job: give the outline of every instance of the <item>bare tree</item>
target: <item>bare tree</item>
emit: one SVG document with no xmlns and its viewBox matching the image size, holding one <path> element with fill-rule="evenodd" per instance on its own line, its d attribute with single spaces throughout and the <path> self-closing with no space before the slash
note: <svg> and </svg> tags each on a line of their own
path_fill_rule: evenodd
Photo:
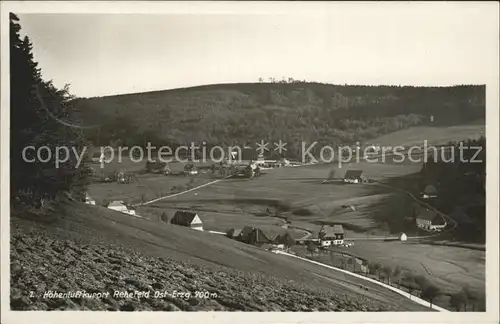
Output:
<svg viewBox="0 0 500 324">
<path fill-rule="evenodd" d="M 410 299 L 413 292 L 416 290 L 417 286 L 413 275 L 411 272 L 407 272 L 403 275 L 403 279 L 408 290 L 410 295 Z"/>
<path fill-rule="evenodd" d="M 390 266 L 386 265 L 385 265 L 382 270 L 385 275 L 387 279 L 388 284 L 391 284 L 391 282 L 392 268 Z"/>
<path fill-rule="evenodd" d="M 312 241 L 309 241 L 307 245 L 307 251 L 310 252 L 312 258 L 314 255 L 314 253 L 316 249 L 316 247 Z"/>
<path fill-rule="evenodd" d="M 401 279 L 401 269 L 398 264 L 393 270 L 392 273 L 392 278 L 396 280 L 398 284 L 398 288 L 400 287 Z"/>
<path fill-rule="evenodd" d="M 381 280 L 381 276 L 382 264 L 381 266 L 380 262 L 376 262 L 373 266 L 373 268 L 376 273 L 378 277 L 379 282 Z"/>
<path fill-rule="evenodd" d="M 452 294 L 450 299 L 450 303 L 458 312 L 462 308 L 462 304 L 464 306 L 464 310 L 466 310 L 467 301 L 468 297 L 465 292 L 464 289 L 461 290 Z"/>
<path fill-rule="evenodd" d="M 436 297 L 440 295 L 441 293 L 440 289 L 436 286 L 432 284 L 429 284 L 423 289 L 421 297 L 429 301 L 432 308 L 433 301 Z"/>
</svg>

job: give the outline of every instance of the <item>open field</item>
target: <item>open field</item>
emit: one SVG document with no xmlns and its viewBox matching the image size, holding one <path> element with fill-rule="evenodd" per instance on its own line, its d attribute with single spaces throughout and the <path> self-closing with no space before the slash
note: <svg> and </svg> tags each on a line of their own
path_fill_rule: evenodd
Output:
<svg viewBox="0 0 500 324">
<path fill-rule="evenodd" d="M 404 222 L 404 209 L 410 207 L 411 199 L 402 193 L 375 184 L 359 185 L 346 185 L 338 183 L 321 184 L 332 165 L 315 165 L 296 168 L 275 169 L 264 177 L 248 180 L 231 180 L 220 182 L 208 188 L 199 189 L 197 196 L 192 193 L 156 203 L 155 208 L 172 210 L 178 207 L 192 207 L 201 211 L 206 208 L 213 210 L 227 210 L 233 208 L 241 208 L 265 214 L 266 208 L 286 218 L 295 226 L 317 231 L 321 228 L 320 223 L 342 223 L 346 231 L 346 237 L 368 238 L 373 235 L 380 236 L 397 235 L 402 228 L 410 235 L 418 234 L 413 224 Z M 368 242 L 356 241 L 354 248 L 347 249 L 370 261 L 379 261 L 384 265 L 393 266 L 398 265 L 419 275 L 424 275 L 437 284 L 447 295 L 467 285 L 478 292 L 484 294 L 485 273 L 484 269 L 484 251 L 465 249 L 454 247 L 421 244 L 417 245 L 386 242 Z M 238 213 L 216 212 L 206 213 L 208 224 L 215 229 L 224 231 L 237 225 L 263 225 L 272 226 L 275 222 L 275 218 Z M 389 165 L 361 162 L 347 167 L 366 170 L 369 177 L 382 181 L 388 176 L 396 177 L 419 170 L 420 164 Z M 449 308 L 447 296 L 436 302 Z M 353 205 L 357 211 L 343 209 L 342 205 Z M 281 205 L 287 206 L 284 211 L 274 207 Z M 433 265 L 425 269 L 421 264 Z"/>
<path fill-rule="evenodd" d="M 430 144 L 436 145 L 445 144 L 451 141 L 457 141 L 472 138 L 477 138 L 485 135 L 485 123 L 483 120 L 480 124 L 443 127 L 417 126 L 384 135 L 369 141 L 371 143 L 375 145 L 388 146 L 392 146 L 401 145 L 406 146 L 419 145 L 423 145 L 425 139 Z"/>
<path fill-rule="evenodd" d="M 187 176 L 177 175 L 167 176 L 160 174 L 139 174 L 135 177 L 137 181 L 128 184 L 108 183 L 92 183 L 89 187 L 88 193 L 95 199 L 97 204 L 101 204 L 105 201 L 120 200 L 127 201 L 132 204 L 150 200 L 170 194 L 179 192 L 207 183 L 216 179 L 211 173 L 202 173 L 197 176 Z"/>
<path fill-rule="evenodd" d="M 467 286 L 483 298 L 484 304 L 485 280 L 485 252 L 466 248 L 429 245 L 424 243 L 408 242 L 383 242 L 371 241 L 369 242 L 357 241 L 354 246 L 348 249 L 349 252 L 366 260 L 379 262 L 383 265 L 389 266 L 393 268 L 398 266 L 405 270 L 409 270 L 416 274 L 425 276 L 430 281 L 440 288 L 444 295 L 439 299 L 435 302 L 446 307 L 449 299 L 448 295 L 460 290 Z"/>
</svg>

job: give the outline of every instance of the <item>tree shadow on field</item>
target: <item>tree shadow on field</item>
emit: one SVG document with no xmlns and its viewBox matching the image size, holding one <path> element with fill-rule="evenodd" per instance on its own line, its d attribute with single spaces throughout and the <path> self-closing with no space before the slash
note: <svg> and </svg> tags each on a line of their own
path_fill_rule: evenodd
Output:
<svg viewBox="0 0 500 324">
<path fill-rule="evenodd" d="M 394 190 L 390 193 L 390 188 L 378 186 L 371 186 L 374 195 L 383 193 L 388 194 L 384 197 L 375 203 L 370 204 L 365 210 L 377 225 L 377 229 L 382 233 L 396 235 L 402 233 L 411 234 L 415 234 L 418 232 L 416 227 L 412 218 L 414 211 L 414 207 L 415 201 L 408 195 L 400 191 Z"/>
</svg>

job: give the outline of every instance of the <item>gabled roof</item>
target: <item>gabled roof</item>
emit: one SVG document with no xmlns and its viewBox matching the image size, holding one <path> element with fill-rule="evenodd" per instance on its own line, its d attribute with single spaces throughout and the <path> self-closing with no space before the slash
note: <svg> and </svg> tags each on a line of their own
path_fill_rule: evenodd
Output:
<svg viewBox="0 0 500 324">
<path fill-rule="evenodd" d="M 108 208 L 111 207 L 126 207 L 123 201 L 114 201 L 110 203 L 109 202 Z"/>
<path fill-rule="evenodd" d="M 343 226 L 341 225 L 335 225 L 334 224 L 333 229 L 334 234 L 344 234 Z"/>
<path fill-rule="evenodd" d="M 263 241 L 267 241 L 271 242 L 275 240 L 277 238 L 277 234 L 272 232 L 268 230 L 257 229 L 258 237 L 258 241 L 263 242 Z"/>
<path fill-rule="evenodd" d="M 360 177 L 363 172 L 362 170 L 347 170 L 344 177 L 346 179 L 355 179 Z"/>
<path fill-rule="evenodd" d="M 236 237 L 240 235 L 242 231 L 242 229 L 234 229 L 233 233 L 232 234 L 233 237 Z"/>
<path fill-rule="evenodd" d="M 430 184 L 425 187 L 424 192 L 426 194 L 433 194 L 433 195 L 437 194 L 437 190 L 435 186 Z"/>
<path fill-rule="evenodd" d="M 322 237 L 325 238 L 333 238 L 337 235 L 340 234 L 344 234 L 343 228 L 342 225 L 341 225 L 337 224 L 339 225 L 335 225 L 332 227 L 327 227 L 323 229 L 323 232 L 326 234 Z"/>
<path fill-rule="evenodd" d="M 171 220 L 171 223 L 174 224 L 180 225 L 189 226 L 198 215 L 194 212 L 184 211 L 177 211 Z"/>
</svg>

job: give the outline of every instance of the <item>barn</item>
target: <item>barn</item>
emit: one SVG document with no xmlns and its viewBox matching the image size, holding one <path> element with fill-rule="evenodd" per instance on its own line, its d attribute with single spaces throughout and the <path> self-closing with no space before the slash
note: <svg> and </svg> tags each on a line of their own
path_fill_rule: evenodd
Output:
<svg viewBox="0 0 500 324">
<path fill-rule="evenodd" d="M 174 215 L 170 221 L 171 224 L 176 225 L 187 227 L 191 228 L 196 230 L 203 231 L 203 224 L 198 214 L 194 212 L 186 211 L 177 211 Z"/>
<path fill-rule="evenodd" d="M 428 210 L 426 210 L 417 215 L 416 219 L 416 223 L 417 227 L 428 230 L 437 231 L 439 231 L 445 228 L 447 224 L 443 217 L 439 215 L 436 211 Z"/>
</svg>

